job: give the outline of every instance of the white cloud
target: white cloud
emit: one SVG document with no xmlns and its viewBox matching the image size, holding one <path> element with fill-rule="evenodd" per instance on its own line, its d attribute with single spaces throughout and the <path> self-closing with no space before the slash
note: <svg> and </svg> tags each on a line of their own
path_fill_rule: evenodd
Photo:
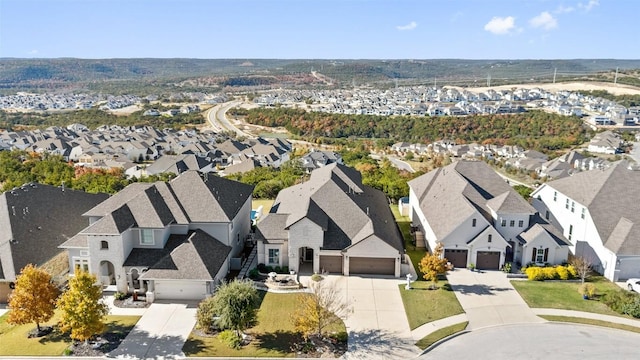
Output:
<svg viewBox="0 0 640 360">
<path fill-rule="evenodd" d="M 511 16 L 506 17 L 494 17 L 484 26 L 484 30 L 488 31 L 494 34 L 499 35 L 509 34 L 513 30 L 515 29 L 515 18 Z"/>
<path fill-rule="evenodd" d="M 30 55 L 34 55 L 38 54 L 38 50 L 36 49 L 32 49 L 34 50 L 31 50 L 27 53 Z"/>
<path fill-rule="evenodd" d="M 396 28 L 401 31 L 412 30 L 416 28 L 418 24 L 414 21 L 411 21 L 409 24 L 397 26 Z"/>
<path fill-rule="evenodd" d="M 575 8 L 571 6 L 568 6 L 566 7 L 562 5 L 559 5 L 554 12 L 554 13 L 559 14 L 570 13 L 576 10 L 575 9 Z"/>
<path fill-rule="evenodd" d="M 596 6 L 600 5 L 599 4 L 599 0 L 589 0 L 587 4 L 579 3 L 578 6 L 579 8 L 583 9 L 588 12 L 589 11 Z"/>
<path fill-rule="evenodd" d="M 557 27 L 557 19 L 553 17 L 550 13 L 545 11 L 536 16 L 529 20 L 530 25 L 535 28 L 541 28 L 545 30 L 549 30 L 553 29 Z"/>
</svg>

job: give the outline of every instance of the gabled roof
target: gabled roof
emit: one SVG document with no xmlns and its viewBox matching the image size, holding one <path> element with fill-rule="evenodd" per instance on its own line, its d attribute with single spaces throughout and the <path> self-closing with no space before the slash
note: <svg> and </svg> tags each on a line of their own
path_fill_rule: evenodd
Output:
<svg viewBox="0 0 640 360">
<path fill-rule="evenodd" d="M 260 233 L 268 240 L 268 234 L 274 233 L 281 237 L 281 231 L 270 228 L 276 224 L 263 222 L 274 214 L 282 216 L 277 219 L 280 223 L 284 222 L 285 229 L 303 219 L 307 219 L 315 223 L 323 229 L 324 233 L 323 249 L 342 250 L 371 236 L 377 236 L 399 251 L 403 250 L 403 242 L 390 209 L 385 195 L 380 191 L 361 184 L 361 175 L 357 171 L 346 166 L 335 163 L 313 171 L 310 178 L 307 182 L 284 189 L 278 194 L 271 213 L 258 224 L 259 232 L 265 226 L 265 231 Z"/>
<path fill-rule="evenodd" d="M 27 264 L 32 263 L 38 266 L 43 264 L 62 251 L 59 246 L 80 231 L 86 226 L 86 219 L 82 218 L 81 214 L 108 198 L 108 194 L 92 194 L 81 191 L 60 188 L 52 186 L 32 183 L 0 195 L 0 248 L 4 249 L 0 255 L 4 267 L 13 262 L 14 267 L 11 271 L 3 270 L 4 274 L 18 273 Z"/>
<path fill-rule="evenodd" d="M 640 203 L 640 192 L 638 188 L 640 181 L 640 171 L 634 169 L 630 163 L 624 160 L 618 162 L 604 170 L 594 170 L 577 173 L 572 176 L 549 182 L 544 185 L 554 189 L 575 201 L 587 207 L 605 247 L 619 255 L 640 255 Z"/>
<path fill-rule="evenodd" d="M 444 238 L 459 226 L 461 221 L 473 216 L 482 216 L 491 223 L 490 209 L 503 213 L 534 214 L 535 210 L 484 162 L 462 160 L 445 167 L 436 169 L 409 182 L 410 187 L 418 199 L 420 207 L 436 236 L 440 239 Z"/>
<path fill-rule="evenodd" d="M 196 171 L 187 171 L 167 183 L 162 182 L 150 183 L 134 183 L 84 214 L 84 216 L 103 217 L 91 226 L 85 229 L 83 233 L 113 234 L 116 230 L 118 234 L 130 227 L 149 228 L 163 228 L 170 224 L 187 224 L 193 222 L 228 222 L 234 219 L 242 207 L 250 197 L 253 190 L 252 186 L 229 180 L 210 174 L 201 174 Z"/>
<path fill-rule="evenodd" d="M 162 250 L 169 252 L 163 256 L 145 272 L 139 278 L 143 280 L 156 279 L 212 280 L 216 280 L 216 276 L 223 266 L 232 249 L 201 230 L 196 230 L 188 234 L 187 238 L 180 242 L 180 240 L 173 240 L 173 243 L 178 243 L 174 248 L 166 247 Z M 149 250 L 147 249 L 133 249 L 129 257 L 144 258 Z M 136 250 L 143 250 L 146 254 L 139 257 Z M 124 265 L 127 266 L 128 258 Z"/>
<path fill-rule="evenodd" d="M 268 213 L 264 218 L 260 220 L 260 226 L 256 228 L 255 235 L 257 239 L 265 241 L 272 240 L 284 240 L 288 239 L 288 233 L 286 229 L 286 221 L 289 216 L 288 214 Z"/>
<path fill-rule="evenodd" d="M 529 228 L 524 231 L 517 236 L 517 238 L 521 244 L 529 243 L 542 233 L 546 233 L 557 245 L 562 246 L 570 246 L 566 239 L 561 232 L 557 228 L 540 217 L 539 214 L 537 214 L 531 218 L 531 219 Z"/>
</svg>

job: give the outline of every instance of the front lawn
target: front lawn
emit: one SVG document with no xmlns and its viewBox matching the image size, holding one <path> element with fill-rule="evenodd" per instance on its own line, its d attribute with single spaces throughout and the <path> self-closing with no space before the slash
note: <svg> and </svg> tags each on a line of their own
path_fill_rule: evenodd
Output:
<svg viewBox="0 0 640 360">
<path fill-rule="evenodd" d="M 405 285 L 399 285 L 401 295 L 409 323 L 412 330 L 426 323 L 452 316 L 460 314 L 464 312 L 447 281 L 440 281 L 438 284 L 439 289 L 433 290 L 428 289 L 432 282 L 425 281 L 416 281 L 412 283 L 412 290 L 405 290 Z"/>
<path fill-rule="evenodd" d="M 291 351 L 292 345 L 297 342 L 301 342 L 302 338 L 300 334 L 296 332 L 291 322 L 291 315 L 296 307 L 297 294 L 265 293 L 258 314 L 258 324 L 244 332 L 255 338 L 252 342 L 238 350 L 232 349 L 220 341 L 214 336 L 200 336 L 194 332 L 190 335 L 183 348 L 185 355 L 192 357 L 296 357 L 296 353 Z M 342 324 L 332 330 L 336 332 L 346 332 L 346 327 Z"/>
<path fill-rule="evenodd" d="M 594 276 L 588 281 L 596 286 L 596 294 L 595 299 L 589 300 L 584 300 L 578 290 L 581 284 L 580 282 L 557 281 L 534 281 L 514 280 L 510 281 L 530 308 L 550 308 L 582 311 L 609 315 L 622 316 L 612 310 L 607 305 L 597 300 L 603 295 L 608 292 L 622 290 L 615 284 L 610 282 L 601 276 Z"/>
<path fill-rule="evenodd" d="M 0 355 L 1 356 L 59 356 L 63 354 L 64 350 L 70 346 L 72 342 L 68 335 L 59 333 L 56 328 L 48 335 L 38 338 L 28 338 L 27 335 L 31 330 L 35 329 L 35 324 L 13 325 L 7 323 L 8 313 L 0 317 Z M 106 332 L 111 332 L 117 334 L 123 338 L 130 331 L 140 318 L 139 316 L 107 316 L 106 319 L 107 328 Z M 57 310 L 54 317 L 48 322 L 40 326 L 55 326 L 60 318 L 60 314 Z"/>
<path fill-rule="evenodd" d="M 424 350 L 435 343 L 447 337 L 462 331 L 466 329 L 468 322 L 463 322 L 461 323 L 455 324 L 435 331 L 421 339 L 416 342 L 416 344 L 420 349 Z"/>
</svg>

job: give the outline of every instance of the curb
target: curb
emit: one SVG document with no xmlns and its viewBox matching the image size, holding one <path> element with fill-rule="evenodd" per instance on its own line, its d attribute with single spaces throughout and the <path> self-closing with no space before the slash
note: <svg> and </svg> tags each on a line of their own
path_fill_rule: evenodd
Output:
<svg viewBox="0 0 640 360">
<path fill-rule="evenodd" d="M 459 336 L 464 335 L 471 332 L 471 330 L 464 330 L 446 337 L 437 341 L 433 344 L 431 345 L 421 352 L 419 356 L 425 355 L 442 344 Z"/>
</svg>

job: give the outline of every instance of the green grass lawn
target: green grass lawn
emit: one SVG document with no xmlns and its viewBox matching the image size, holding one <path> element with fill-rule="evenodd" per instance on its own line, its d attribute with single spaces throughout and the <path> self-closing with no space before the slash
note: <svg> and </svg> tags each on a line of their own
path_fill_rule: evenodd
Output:
<svg viewBox="0 0 640 360">
<path fill-rule="evenodd" d="M 8 313 L 0 317 L 0 352 L 0 356 L 57 356 L 62 355 L 64 350 L 70 346 L 72 342 L 68 335 L 62 334 L 54 330 L 51 334 L 40 338 L 28 338 L 27 335 L 31 330 L 35 329 L 35 324 L 13 325 L 7 323 Z M 139 316 L 106 316 L 107 332 L 113 332 L 117 333 L 123 337 L 130 331 L 140 318 Z M 48 322 L 40 326 L 52 326 L 56 325 L 61 315 L 57 311 L 53 318 Z"/>
<path fill-rule="evenodd" d="M 412 243 L 413 237 L 410 232 L 411 227 L 411 223 L 409 217 L 400 215 L 397 204 L 392 204 L 390 207 L 400 230 L 404 239 L 405 249 L 410 258 L 414 268 L 421 279 L 423 275 L 418 268 L 418 264 L 423 257 L 426 253 L 426 249 L 417 249 Z"/>
<path fill-rule="evenodd" d="M 416 281 L 412 283 L 412 290 L 405 290 L 404 285 L 399 285 L 401 295 L 409 323 L 412 330 L 426 323 L 463 313 L 463 310 L 456 297 L 453 291 L 451 291 L 447 281 L 440 281 L 438 284 L 439 289 L 435 290 L 428 289 L 432 282 L 422 281 Z"/>
<path fill-rule="evenodd" d="M 552 308 L 582 311 L 617 316 L 623 316 L 610 309 L 603 303 L 597 300 L 606 292 L 621 290 L 617 285 L 600 276 L 593 276 L 589 281 L 596 286 L 596 294 L 595 299 L 589 300 L 584 300 L 578 290 L 581 282 L 545 281 L 536 281 L 514 280 L 511 281 L 514 287 L 520 294 L 528 305 L 533 308 Z"/>
<path fill-rule="evenodd" d="M 262 293 L 264 297 L 258 315 L 258 324 L 244 332 L 255 338 L 250 344 L 238 350 L 232 349 L 214 337 L 203 337 L 192 333 L 188 339 L 183 349 L 187 356 L 196 357 L 295 357 L 296 353 L 290 351 L 293 343 L 301 341 L 302 337 L 295 330 L 291 322 L 291 315 L 296 307 L 297 294 Z M 329 331 L 346 331 L 344 323 Z"/>
<path fill-rule="evenodd" d="M 434 343 L 447 337 L 462 331 L 466 329 L 468 322 L 463 322 L 461 323 L 455 324 L 438 330 L 430 334 L 416 342 L 416 346 L 423 350 L 434 344 Z"/>
<path fill-rule="evenodd" d="M 610 322 L 599 320 L 585 318 L 564 316 L 544 315 L 538 315 L 541 317 L 549 321 L 577 323 L 582 324 L 613 328 L 633 332 L 640 333 L 640 327 L 636 327 L 624 324 Z"/>
</svg>

